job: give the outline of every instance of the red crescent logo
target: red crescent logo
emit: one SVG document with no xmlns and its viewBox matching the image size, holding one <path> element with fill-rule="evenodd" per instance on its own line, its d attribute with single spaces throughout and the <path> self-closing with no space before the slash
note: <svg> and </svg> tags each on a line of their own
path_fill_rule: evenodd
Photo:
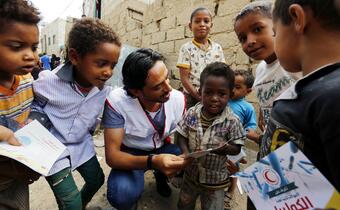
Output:
<svg viewBox="0 0 340 210">
<path fill-rule="evenodd" d="M 280 183 L 280 179 L 278 175 L 275 171 L 268 169 L 267 169 L 263 171 L 263 176 L 266 182 L 270 185 L 278 185 Z"/>
</svg>

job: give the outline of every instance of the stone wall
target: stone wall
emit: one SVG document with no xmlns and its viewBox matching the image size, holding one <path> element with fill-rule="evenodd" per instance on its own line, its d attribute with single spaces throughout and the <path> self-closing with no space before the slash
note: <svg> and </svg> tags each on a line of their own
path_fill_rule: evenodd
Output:
<svg viewBox="0 0 340 210">
<path fill-rule="evenodd" d="M 153 4 L 149 5 L 133 0 L 126 0 L 118 5 L 110 6 L 108 2 L 104 3 L 102 19 L 114 29 L 119 35 L 123 43 L 126 43 L 136 47 L 149 47 L 162 53 L 167 59 L 166 63 L 171 72 L 171 82 L 174 87 L 178 88 L 180 84 L 179 79 L 179 73 L 176 64 L 179 50 L 182 44 L 192 39 L 192 34 L 188 26 L 190 19 L 191 12 L 196 8 L 200 6 L 205 6 L 213 13 L 213 26 L 211 32 L 211 39 L 219 43 L 223 48 L 227 64 L 231 65 L 234 68 L 238 68 L 251 69 L 252 66 L 247 56 L 243 53 L 233 29 L 234 18 L 241 8 L 252 0 L 155 0 Z"/>
</svg>

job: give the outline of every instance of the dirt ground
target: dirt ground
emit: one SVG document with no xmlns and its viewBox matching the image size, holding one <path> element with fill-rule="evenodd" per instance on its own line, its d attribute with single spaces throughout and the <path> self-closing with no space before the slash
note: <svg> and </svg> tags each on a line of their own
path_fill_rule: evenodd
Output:
<svg viewBox="0 0 340 210">
<path fill-rule="evenodd" d="M 145 178 L 145 190 L 138 204 L 138 210 L 177 210 L 176 206 L 178 198 L 179 189 L 173 188 L 172 186 L 172 194 L 169 198 L 165 198 L 157 194 L 155 181 L 151 171 L 147 171 Z M 58 209 L 55 199 L 52 192 L 45 179 L 42 177 L 36 182 L 30 185 L 30 210 L 53 210 Z M 96 194 L 88 206 L 87 210 L 114 210 L 114 208 L 110 206 L 106 198 L 106 182 Z M 110 168 L 106 165 L 103 143 L 103 137 L 100 133 L 95 139 L 97 155 L 100 161 L 101 167 L 103 168 L 106 178 L 109 176 Z M 232 205 L 234 210 L 246 210 L 246 198 L 245 194 L 241 195 L 236 189 Z M 253 149 L 257 148 L 252 144 L 248 142 L 246 151 L 247 155 L 248 165 L 255 161 L 256 153 Z M 79 173 L 74 172 L 74 176 L 79 190 L 84 183 Z M 198 210 L 201 208 L 198 201 L 196 208 Z"/>
</svg>

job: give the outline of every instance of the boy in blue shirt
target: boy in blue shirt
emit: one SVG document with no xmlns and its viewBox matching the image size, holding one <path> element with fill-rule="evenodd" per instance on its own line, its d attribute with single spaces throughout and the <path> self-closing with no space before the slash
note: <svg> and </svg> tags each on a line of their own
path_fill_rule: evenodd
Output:
<svg viewBox="0 0 340 210">
<path fill-rule="evenodd" d="M 256 118 L 256 113 L 254 107 L 250 103 L 245 100 L 246 95 L 252 92 L 252 88 L 254 81 L 254 77 L 250 71 L 242 70 L 235 70 L 235 83 L 231 100 L 227 103 L 232 110 L 239 118 L 241 123 L 242 123 L 243 127 L 246 132 L 246 137 L 256 142 L 260 141 L 259 140 L 259 135 L 255 131 L 257 127 Z M 229 209 L 233 194 L 236 187 L 237 179 L 235 178 L 231 178 L 231 185 L 225 193 L 225 209 Z M 228 169 L 230 172 L 231 170 L 230 167 L 234 168 L 235 169 L 240 167 L 237 163 L 236 165 L 228 161 L 228 164 L 231 165 Z M 243 158 L 242 161 L 246 161 Z"/>
<path fill-rule="evenodd" d="M 45 54 L 47 53 L 43 53 L 43 55 L 40 59 L 41 62 L 44 70 L 51 70 L 51 64 L 50 66 L 51 58 L 47 55 Z"/>
<path fill-rule="evenodd" d="M 254 76 L 249 71 L 243 70 L 235 70 L 235 84 L 232 97 L 228 104 L 232 110 L 239 118 L 244 128 L 247 133 L 246 137 L 258 143 L 259 135 L 255 131 L 257 127 L 256 118 L 256 113 L 254 107 L 250 103 L 245 100 L 246 95 L 252 92 L 252 88 L 254 81 Z"/>
</svg>

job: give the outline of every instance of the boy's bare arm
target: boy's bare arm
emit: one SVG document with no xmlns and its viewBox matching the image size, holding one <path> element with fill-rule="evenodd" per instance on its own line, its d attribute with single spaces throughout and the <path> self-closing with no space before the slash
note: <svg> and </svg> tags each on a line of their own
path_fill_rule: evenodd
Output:
<svg viewBox="0 0 340 210">
<path fill-rule="evenodd" d="M 191 164 L 194 159 L 192 158 L 187 158 L 186 155 L 190 153 L 188 143 L 188 139 L 183 136 L 177 132 L 176 131 L 177 139 L 177 143 L 180 148 L 182 152 L 182 155 L 181 156 L 185 158 L 185 161 L 183 165 L 183 169 L 190 164 Z"/>
<path fill-rule="evenodd" d="M 258 126 L 263 133 L 265 129 L 265 124 L 263 116 L 263 113 L 261 109 L 260 110 L 258 121 Z"/>
<path fill-rule="evenodd" d="M 246 137 L 251 140 L 254 141 L 254 142 L 259 144 L 259 140 L 260 136 L 257 132 L 252 129 L 248 129 L 247 132 Z"/>
<path fill-rule="evenodd" d="M 199 101 L 200 101 L 200 96 L 198 92 L 193 86 L 190 82 L 189 79 L 190 69 L 183 68 L 179 68 L 180 73 L 180 77 L 182 84 L 184 87 L 189 93 L 192 96 Z"/>
<path fill-rule="evenodd" d="M 239 154 L 241 150 L 241 146 L 236 144 L 226 144 L 226 145 L 216 150 L 215 150 L 211 152 L 219 155 L 235 155 Z"/>
<path fill-rule="evenodd" d="M 190 153 L 189 150 L 188 143 L 188 139 L 183 136 L 177 132 L 176 131 L 177 139 L 177 143 L 180 148 L 182 152 L 182 154 L 184 154 L 185 155 Z"/>
</svg>

